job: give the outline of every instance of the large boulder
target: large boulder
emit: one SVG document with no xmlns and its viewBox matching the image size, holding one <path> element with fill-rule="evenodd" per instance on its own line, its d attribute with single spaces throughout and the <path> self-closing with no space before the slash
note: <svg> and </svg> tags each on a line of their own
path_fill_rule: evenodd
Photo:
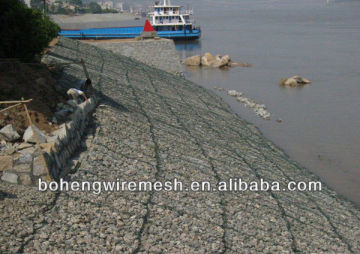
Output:
<svg viewBox="0 0 360 254">
<path fill-rule="evenodd" d="M 40 143 L 46 143 L 47 141 L 46 135 L 41 131 L 34 125 L 32 127 L 30 126 L 26 129 L 23 137 L 24 141 L 28 143 L 37 143 L 37 141 L 34 134 L 33 129 L 34 129 L 36 133 Z"/>
<path fill-rule="evenodd" d="M 223 56 L 220 60 L 216 61 L 213 65 L 213 67 L 217 68 L 221 68 L 227 66 L 231 60 L 230 56 L 228 55 Z"/>
<path fill-rule="evenodd" d="M 211 53 L 207 52 L 207 54 L 206 52 L 204 56 L 208 61 L 212 62 L 215 62 L 216 60 L 216 59 Z"/>
<path fill-rule="evenodd" d="M 201 59 L 201 65 L 204 66 L 211 66 L 216 62 L 216 58 L 210 53 L 207 52 Z"/>
<path fill-rule="evenodd" d="M 201 56 L 199 55 L 194 55 L 196 56 L 189 57 L 185 59 L 185 65 L 190 66 L 200 66 L 201 64 Z"/>
<path fill-rule="evenodd" d="M 20 138 L 20 136 L 14 127 L 10 124 L 8 124 L 0 130 L 0 139 L 11 142 L 15 141 Z"/>
<path fill-rule="evenodd" d="M 1 178 L 1 180 L 6 181 L 4 182 L 14 183 L 14 184 L 18 183 L 18 175 L 17 175 L 14 173 L 8 172 L 4 172 Z"/>
<path fill-rule="evenodd" d="M 279 85 L 292 87 L 301 86 L 306 84 L 310 84 L 311 82 L 308 80 L 302 77 L 296 75 L 296 76 L 291 77 L 286 79 L 286 78 L 281 79 L 279 83 Z"/>
</svg>

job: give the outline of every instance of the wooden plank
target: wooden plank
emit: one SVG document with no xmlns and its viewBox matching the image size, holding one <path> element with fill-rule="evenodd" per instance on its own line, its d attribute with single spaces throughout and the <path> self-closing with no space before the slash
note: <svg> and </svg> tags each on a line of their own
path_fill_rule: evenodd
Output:
<svg viewBox="0 0 360 254">
<path fill-rule="evenodd" d="M 4 112 L 11 109 L 16 107 L 20 105 L 22 105 L 22 103 L 18 103 L 18 104 L 13 105 L 1 110 L 0 109 L 0 113 Z"/>
<path fill-rule="evenodd" d="M 30 99 L 28 100 L 14 101 L 0 101 L 0 104 L 8 104 L 23 103 L 28 103 L 32 101 L 34 99 Z"/>
</svg>

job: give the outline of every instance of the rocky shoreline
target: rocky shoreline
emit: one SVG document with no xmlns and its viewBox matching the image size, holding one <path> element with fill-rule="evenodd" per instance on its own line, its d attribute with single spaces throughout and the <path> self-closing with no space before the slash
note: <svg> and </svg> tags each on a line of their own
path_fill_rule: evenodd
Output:
<svg viewBox="0 0 360 254">
<path fill-rule="evenodd" d="M 2 183 L 0 207 L 0 251 L 7 253 L 37 253 L 41 252 L 62 253 L 90 252 L 113 253 L 175 253 L 179 252 L 190 253 L 356 253 L 360 251 L 360 210 L 324 185 L 320 192 L 225 192 L 109 192 L 96 195 L 91 192 L 40 192 L 35 188 Z M 81 58 L 85 60 L 90 75 L 101 99 L 87 134 L 85 151 L 81 153 L 82 163 L 70 179 L 74 181 L 112 181 L 116 179 L 162 181 L 177 178 L 183 182 L 207 180 L 214 183 L 234 177 L 241 178 L 245 181 L 257 181 L 262 178 L 268 181 L 278 181 L 284 184 L 289 181 L 320 181 L 317 177 L 290 159 L 262 135 L 257 129 L 240 118 L 215 94 L 187 80 L 136 61 L 84 43 L 61 39 L 46 55 L 49 64 L 63 65 L 63 80 L 83 76 L 81 69 L 71 64 Z"/>
</svg>

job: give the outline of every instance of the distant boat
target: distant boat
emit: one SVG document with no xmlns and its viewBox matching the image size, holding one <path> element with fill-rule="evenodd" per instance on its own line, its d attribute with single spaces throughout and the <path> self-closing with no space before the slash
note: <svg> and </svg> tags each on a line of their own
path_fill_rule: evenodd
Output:
<svg viewBox="0 0 360 254">
<path fill-rule="evenodd" d="M 193 40 L 201 38 L 201 31 L 200 27 L 195 27 L 192 19 L 193 11 L 189 10 L 181 11 L 182 7 L 178 5 L 172 5 L 169 0 L 163 0 L 163 4 L 161 6 L 157 1 L 152 7 L 153 11 L 149 13 L 150 18 L 150 22 L 159 37 L 164 38 L 184 40 Z M 60 31 L 59 35 L 70 38 L 83 39 L 100 39 L 123 38 L 134 38 L 139 36 L 143 31 L 143 26 L 134 26 L 132 27 L 119 27 L 99 28 L 77 29 L 65 29 Z"/>
</svg>

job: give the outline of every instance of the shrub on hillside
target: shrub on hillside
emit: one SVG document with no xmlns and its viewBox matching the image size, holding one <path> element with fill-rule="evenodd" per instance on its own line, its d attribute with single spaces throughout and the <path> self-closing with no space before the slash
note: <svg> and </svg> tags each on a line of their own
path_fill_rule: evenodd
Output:
<svg viewBox="0 0 360 254">
<path fill-rule="evenodd" d="M 18 0 L 0 0 L 0 58 L 19 58 L 28 61 L 33 59 L 35 55 L 40 54 L 53 38 L 57 36 L 60 29 L 58 25 L 54 23 L 45 15 L 40 10 L 27 8 L 25 4 Z"/>
<path fill-rule="evenodd" d="M 92 13 L 99 14 L 97 13 L 102 13 L 102 11 L 101 7 L 98 3 L 94 2 L 90 2 L 89 7 L 90 12 Z"/>
</svg>

